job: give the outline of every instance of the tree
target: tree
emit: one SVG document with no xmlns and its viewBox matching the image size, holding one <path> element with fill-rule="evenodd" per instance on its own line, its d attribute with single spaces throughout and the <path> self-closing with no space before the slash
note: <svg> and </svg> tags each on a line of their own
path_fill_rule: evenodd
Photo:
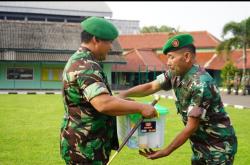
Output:
<svg viewBox="0 0 250 165">
<path fill-rule="evenodd" d="M 233 81 L 233 78 L 236 72 L 240 72 L 239 71 L 236 66 L 234 66 L 233 62 L 229 60 L 229 62 L 228 60 L 222 69 L 221 72 L 221 77 L 223 81 L 223 85 L 226 86 L 228 76 L 232 78 Z"/>
<path fill-rule="evenodd" d="M 139 31 L 142 33 L 147 33 L 162 32 L 176 32 L 177 30 L 175 28 L 164 25 L 160 26 L 159 28 L 156 26 L 145 26 Z"/>
<path fill-rule="evenodd" d="M 243 72 L 242 76 L 246 77 L 245 76 L 247 60 L 246 51 L 250 44 L 250 17 L 248 18 L 243 20 L 239 22 L 236 22 L 232 21 L 224 25 L 222 33 L 222 36 L 223 38 L 230 33 L 232 37 L 225 39 L 220 43 L 216 49 L 218 54 L 221 55 L 223 55 L 222 54 L 226 56 L 226 60 L 229 61 L 231 57 L 230 58 L 230 54 L 232 50 L 241 49 L 243 50 Z"/>
</svg>

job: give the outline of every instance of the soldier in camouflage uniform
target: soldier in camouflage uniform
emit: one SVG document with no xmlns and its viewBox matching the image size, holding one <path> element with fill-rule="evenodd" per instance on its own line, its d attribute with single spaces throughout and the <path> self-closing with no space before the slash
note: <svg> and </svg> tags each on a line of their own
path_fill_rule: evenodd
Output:
<svg viewBox="0 0 250 165">
<path fill-rule="evenodd" d="M 83 21 L 81 25 L 84 29 L 81 35 L 82 39 L 81 47 L 71 56 L 66 65 L 63 74 L 63 97 L 65 112 L 61 127 L 60 142 L 60 153 L 66 164 L 91 165 L 101 165 L 107 163 L 112 149 L 119 149 L 116 130 L 116 116 L 134 113 L 141 113 L 143 117 L 150 118 L 155 117 L 157 114 L 153 106 L 147 104 L 143 104 L 132 101 L 125 100 L 117 97 L 111 96 L 112 94 L 106 76 L 98 62 L 99 61 L 105 60 L 107 54 L 111 47 L 112 41 L 118 36 L 118 32 L 114 25 L 102 18 L 90 17 Z"/>
<path fill-rule="evenodd" d="M 195 48 L 192 36 L 188 34 L 181 34 L 170 38 L 164 46 L 163 51 L 168 57 L 168 63 L 169 70 L 157 77 L 157 79 L 149 83 L 143 84 L 124 91 L 119 94 L 119 97 L 142 96 L 152 94 L 162 89 L 167 90 L 173 89 L 173 93 L 176 99 L 176 103 L 177 113 L 181 115 L 185 127 L 177 136 L 170 145 L 163 149 L 158 151 L 154 151 L 150 149 L 144 152 L 140 151 L 140 154 L 150 159 L 155 159 L 170 155 L 173 151 L 185 143 L 185 141 L 189 138 L 193 154 L 191 161 L 192 165 L 229 165 L 233 164 L 234 156 L 237 151 L 237 140 L 234 129 L 231 123 L 230 119 L 223 106 L 219 92 L 214 80 L 205 70 L 198 65 L 195 64 Z"/>
</svg>

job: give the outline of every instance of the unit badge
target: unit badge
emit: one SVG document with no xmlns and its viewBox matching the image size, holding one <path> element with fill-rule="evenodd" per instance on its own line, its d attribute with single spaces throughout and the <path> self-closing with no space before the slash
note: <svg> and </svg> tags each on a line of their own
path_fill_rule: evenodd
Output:
<svg viewBox="0 0 250 165">
<path fill-rule="evenodd" d="M 176 38 L 174 41 L 173 39 L 172 46 L 174 47 L 178 47 L 179 46 L 179 42 Z"/>
</svg>

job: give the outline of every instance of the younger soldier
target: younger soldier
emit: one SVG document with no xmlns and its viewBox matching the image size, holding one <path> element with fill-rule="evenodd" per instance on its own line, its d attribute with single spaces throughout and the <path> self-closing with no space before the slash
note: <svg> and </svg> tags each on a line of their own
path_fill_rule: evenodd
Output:
<svg viewBox="0 0 250 165">
<path fill-rule="evenodd" d="M 185 143 L 187 139 L 189 139 L 193 153 L 192 159 L 192 165 L 215 165 L 222 164 L 229 165 L 233 164 L 234 156 L 237 150 L 237 139 L 235 135 L 235 132 L 228 115 L 225 111 L 218 89 L 214 80 L 205 70 L 198 65 L 195 64 L 195 47 L 193 44 L 193 37 L 188 34 L 180 34 L 169 39 L 163 47 L 163 53 L 168 56 L 167 64 L 169 68 L 166 72 L 158 76 L 157 79 L 151 82 L 137 86 L 120 93 L 119 97 L 123 98 L 132 96 L 137 97 L 144 96 L 152 94 L 162 89 L 167 90 L 173 89 L 175 95 L 177 112 L 181 115 L 185 127 L 167 147 L 161 150 L 157 151 L 150 150 L 145 152 L 139 152 L 149 159 L 155 159 L 170 155 L 175 150 Z"/>
<path fill-rule="evenodd" d="M 61 155 L 67 164 L 90 165 L 99 165 L 106 164 L 109 160 L 111 149 L 119 149 L 116 130 L 116 120 L 115 116 L 136 113 L 141 113 L 143 117 L 150 118 L 155 117 L 157 114 L 153 106 L 125 100 L 113 96 L 105 74 L 97 61 L 105 60 L 107 54 L 111 48 L 112 41 L 118 36 L 118 32 L 114 25 L 102 18 L 90 17 L 82 22 L 81 24 L 83 31 L 81 35 L 82 43 L 78 51 L 73 54 L 68 61 L 64 69 L 63 76 L 63 98 L 65 110 L 65 115 L 61 126 L 60 143 Z"/>
</svg>

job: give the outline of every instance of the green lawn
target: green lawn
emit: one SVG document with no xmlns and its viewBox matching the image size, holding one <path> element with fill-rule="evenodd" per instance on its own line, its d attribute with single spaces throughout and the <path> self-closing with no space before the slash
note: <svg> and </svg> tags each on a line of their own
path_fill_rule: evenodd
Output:
<svg viewBox="0 0 250 165">
<path fill-rule="evenodd" d="M 0 95 L 0 150 L 0 165 L 63 165 L 64 163 L 59 154 L 59 129 L 64 111 L 61 96 L 59 95 Z M 112 163 L 115 165 L 140 164 L 151 165 L 155 164 L 184 165 L 190 165 L 191 150 L 188 142 L 180 148 L 174 152 L 168 157 L 152 161 L 140 156 L 137 149 L 130 149 L 125 146 L 119 154 L 115 158 Z M 250 160 L 249 152 L 250 145 L 248 141 L 250 139 L 250 135 L 248 118 L 250 115 L 250 109 L 240 110 L 232 108 L 227 108 L 227 109 L 237 133 L 239 146 L 235 161 L 235 165 L 244 165 L 249 164 Z M 172 100 L 162 99 L 160 101 L 160 105 L 166 106 L 170 112 L 167 116 L 165 134 L 165 146 L 169 143 L 183 127 L 180 117 L 176 113 L 175 107 Z M 150 102 L 153 98 L 147 97 L 142 99 Z"/>
</svg>

